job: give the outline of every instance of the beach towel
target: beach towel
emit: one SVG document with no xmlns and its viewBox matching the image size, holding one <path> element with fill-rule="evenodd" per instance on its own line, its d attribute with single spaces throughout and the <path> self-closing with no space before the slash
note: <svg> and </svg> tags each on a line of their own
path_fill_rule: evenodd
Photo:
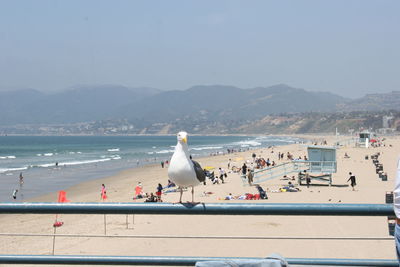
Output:
<svg viewBox="0 0 400 267">
<path fill-rule="evenodd" d="M 253 198 L 253 194 L 248 193 L 247 195 L 246 193 L 246 200 L 252 200 Z"/>
</svg>

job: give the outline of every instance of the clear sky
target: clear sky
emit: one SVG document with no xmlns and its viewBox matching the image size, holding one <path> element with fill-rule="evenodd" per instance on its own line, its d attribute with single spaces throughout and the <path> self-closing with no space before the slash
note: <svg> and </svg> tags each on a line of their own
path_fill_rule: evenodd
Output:
<svg viewBox="0 0 400 267">
<path fill-rule="evenodd" d="M 278 0 L 274 1 L 260 0 L 203 0 L 199 1 L 151 0 L 110 0 L 106 1 L 96 0 L 25 0 L 0 0 L 0 89 L 33 88 L 44 91 L 60 90 L 80 84 L 118 84 L 134 87 L 145 86 L 163 89 L 183 89 L 202 84 L 221 84 L 249 88 L 284 83 L 294 87 L 315 91 L 328 91 L 350 97 L 358 97 L 368 93 L 400 90 L 400 0 L 336 0 L 332 1 L 312 0 Z"/>
</svg>

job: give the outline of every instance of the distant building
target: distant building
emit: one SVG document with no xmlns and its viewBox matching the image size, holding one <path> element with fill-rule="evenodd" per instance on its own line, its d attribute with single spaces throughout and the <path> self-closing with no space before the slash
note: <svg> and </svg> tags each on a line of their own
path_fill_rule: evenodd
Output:
<svg viewBox="0 0 400 267">
<path fill-rule="evenodd" d="M 392 128 L 393 121 L 394 117 L 392 116 L 383 116 L 382 119 L 382 128 Z"/>
</svg>

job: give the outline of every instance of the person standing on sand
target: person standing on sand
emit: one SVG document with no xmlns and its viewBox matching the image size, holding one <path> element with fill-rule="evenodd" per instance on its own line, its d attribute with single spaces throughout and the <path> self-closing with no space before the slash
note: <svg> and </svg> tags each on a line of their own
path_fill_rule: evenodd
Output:
<svg viewBox="0 0 400 267">
<path fill-rule="evenodd" d="M 394 211 L 396 216 L 395 233 L 395 242 L 396 246 L 397 258 L 400 264 L 400 158 L 398 159 L 397 168 L 397 174 L 395 183 L 394 196 Z"/>
<path fill-rule="evenodd" d="M 242 175 L 246 176 L 247 171 L 247 167 L 245 163 L 244 163 L 242 167 Z"/>
<path fill-rule="evenodd" d="M 22 186 L 24 182 L 23 178 L 24 180 L 23 174 L 22 176 L 22 171 L 19 176 L 19 182 L 21 186 Z"/>
<path fill-rule="evenodd" d="M 350 177 L 349 178 L 347 181 L 347 182 L 350 181 L 351 181 L 352 192 L 353 191 L 355 191 L 355 188 L 354 188 L 356 184 L 356 178 L 353 174 L 352 176 L 352 172 L 349 172 Z"/>
<path fill-rule="evenodd" d="M 249 185 L 251 186 L 253 182 L 254 175 L 252 170 L 250 169 L 248 169 L 248 174 L 247 176 Z"/>
<path fill-rule="evenodd" d="M 106 200 L 107 198 L 105 185 L 103 184 L 102 183 L 101 194 L 101 200 Z"/>
<path fill-rule="evenodd" d="M 309 173 L 306 172 L 308 171 L 304 170 L 305 176 L 307 187 L 308 188 L 309 188 L 311 181 L 311 179 Z"/>
<path fill-rule="evenodd" d="M 159 202 L 162 202 L 161 198 L 162 192 L 163 187 L 162 186 L 159 182 L 157 188 L 156 194 L 158 203 Z"/>
</svg>

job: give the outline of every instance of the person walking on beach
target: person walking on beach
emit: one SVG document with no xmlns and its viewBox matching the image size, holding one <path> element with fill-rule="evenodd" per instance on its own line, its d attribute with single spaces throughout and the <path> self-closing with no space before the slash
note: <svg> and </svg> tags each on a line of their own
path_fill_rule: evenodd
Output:
<svg viewBox="0 0 400 267">
<path fill-rule="evenodd" d="M 103 201 L 107 199 L 106 190 L 105 186 L 106 185 L 102 184 L 101 193 L 101 200 L 103 200 Z"/>
<path fill-rule="evenodd" d="M 305 176 L 307 187 L 308 188 L 309 188 L 311 181 L 311 179 L 309 173 L 306 172 L 308 171 L 304 170 Z"/>
<path fill-rule="evenodd" d="M 251 186 L 253 182 L 254 175 L 252 170 L 250 169 L 248 169 L 248 174 L 247 176 L 249 185 Z"/>
<path fill-rule="evenodd" d="M 226 172 L 225 171 L 225 170 L 220 167 L 219 170 L 220 177 L 219 175 L 219 177 L 222 182 L 223 184 L 224 182 L 224 178 L 228 177 L 227 176 Z"/>
<path fill-rule="evenodd" d="M 352 192 L 353 191 L 355 191 L 355 188 L 354 188 L 356 184 L 356 178 L 353 174 L 352 176 L 352 172 L 349 172 L 350 177 L 349 178 L 347 181 L 347 182 L 350 181 L 351 181 Z"/>
<path fill-rule="evenodd" d="M 21 186 L 22 186 L 24 182 L 23 178 L 24 180 L 23 174 L 22 176 L 22 171 L 19 176 L 19 182 Z"/>
</svg>

